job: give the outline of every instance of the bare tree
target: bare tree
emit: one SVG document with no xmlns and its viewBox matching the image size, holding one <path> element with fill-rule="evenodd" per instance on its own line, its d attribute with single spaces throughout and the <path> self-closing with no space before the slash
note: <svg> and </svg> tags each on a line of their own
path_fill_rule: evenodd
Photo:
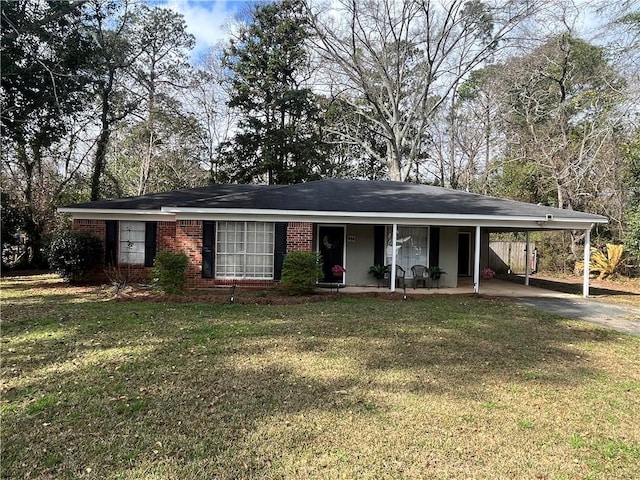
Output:
<svg viewBox="0 0 640 480">
<path fill-rule="evenodd" d="M 226 180 L 226 175 L 223 164 L 219 161 L 218 146 L 229 140 L 237 119 L 237 112 L 228 105 L 230 85 L 222 64 L 222 48 L 214 48 L 207 55 L 191 78 L 190 87 L 185 91 L 182 100 L 185 110 L 190 114 L 199 119 L 200 127 L 195 133 L 204 155 L 202 160 L 209 173 L 209 182 L 216 183 Z"/>
<path fill-rule="evenodd" d="M 554 38 L 525 56 L 513 60 L 506 67 L 504 81 L 505 100 L 503 104 L 510 141 L 507 154 L 511 161 L 532 166 L 541 176 L 542 185 L 537 185 L 557 207 L 567 209 L 591 209 L 608 196 L 615 195 L 616 177 L 620 175 L 619 161 L 617 161 L 615 135 L 620 126 L 618 107 L 623 100 L 623 80 L 607 61 L 603 50 L 565 33 Z M 576 254 L 580 234 L 572 235 L 572 248 Z"/>
<path fill-rule="evenodd" d="M 497 53 L 510 34 L 514 33 L 522 22 L 534 13 L 534 2 L 504 1 L 494 5 L 476 0 L 454 0 L 447 2 L 404 0 L 338 0 L 336 8 L 328 9 L 312 3 L 309 8 L 318 37 L 316 46 L 320 56 L 327 90 L 333 95 L 348 103 L 364 118 L 375 125 L 386 146 L 384 158 L 360 135 L 357 128 L 333 132 L 348 142 L 359 142 L 369 154 L 387 163 L 391 180 L 406 180 L 417 162 L 424 157 L 424 145 L 428 141 L 427 130 L 436 112 L 468 74 Z M 535 8 L 543 7 L 542 2 L 537 2 Z"/>
<path fill-rule="evenodd" d="M 429 131 L 433 141 L 431 169 L 429 173 L 443 185 L 487 194 L 494 160 L 504 154 L 505 139 L 501 125 L 500 110 L 499 106 L 504 92 L 501 73 L 504 67 L 500 64 L 493 64 L 486 67 L 474 70 L 461 85 L 456 88 L 455 95 L 437 111 Z"/>
</svg>

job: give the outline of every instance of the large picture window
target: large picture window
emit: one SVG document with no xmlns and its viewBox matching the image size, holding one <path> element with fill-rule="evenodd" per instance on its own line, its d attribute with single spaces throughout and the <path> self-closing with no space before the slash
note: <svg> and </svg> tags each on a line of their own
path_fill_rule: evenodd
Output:
<svg viewBox="0 0 640 480">
<path fill-rule="evenodd" d="M 217 223 L 215 273 L 217 278 L 268 279 L 273 279 L 274 251 L 274 224 L 263 222 L 223 222 Z"/>
<path fill-rule="evenodd" d="M 397 231 L 396 252 L 396 264 L 402 267 L 405 271 L 407 276 L 411 276 L 411 267 L 414 265 L 422 265 L 429 266 L 429 252 L 428 237 L 429 231 L 428 227 L 407 227 L 399 226 Z M 389 228 L 387 234 L 386 259 L 386 264 L 391 264 L 393 251 L 392 232 Z"/>
<path fill-rule="evenodd" d="M 145 222 L 131 221 L 120 221 L 119 256 L 119 262 L 124 264 L 143 265 L 145 258 Z"/>
</svg>

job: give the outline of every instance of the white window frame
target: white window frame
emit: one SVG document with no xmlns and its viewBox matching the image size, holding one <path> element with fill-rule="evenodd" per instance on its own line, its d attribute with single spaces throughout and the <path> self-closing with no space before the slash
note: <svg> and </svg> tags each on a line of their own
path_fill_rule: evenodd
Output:
<svg viewBox="0 0 640 480">
<path fill-rule="evenodd" d="M 275 224 L 271 222 L 233 221 L 218 221 L 216 227 L 214 277 L 221 279 L 252 280 L 274 280 L 274 272 Z M 261 242 L 255 241 L 251 245 L 258 248 L 247 248 L 250 240 L 247 238 L 253 234 L 258 235 L 263 233 L 266 241 Z M 236 244 L 228 241 L 228 236 L 235 236 Z M 256 274 L 256 270 L 263 269 L 263 275 Z M 258 260 L 251 263 L 251 259 Z M 235 228 L 230 228 L 231 224 Z M 263 259 L 261 263 L 258 259 Z M 234 257 L 237 262 L 233 261 Z M 251 231 L 250 227 L 254 227 Z"/>
<path fill-rule="evenodd" d="M 143 221 L 120 221 L 118 228 L 118 263 L 132 265 L 145 265 L 145 245 L 146 223 Z"/>
</svg>

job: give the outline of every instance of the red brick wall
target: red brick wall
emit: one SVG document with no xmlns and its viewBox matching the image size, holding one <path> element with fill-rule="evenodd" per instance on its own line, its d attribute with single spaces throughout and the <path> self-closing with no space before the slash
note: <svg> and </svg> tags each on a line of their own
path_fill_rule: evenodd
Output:
<svg viewBox="0 0 640 480">
<path fill-rule="evenodd" d="M 82 231 L 91 233 L 102 240 L 104 242 L 106 235 L 106 224 L 104 220 L 84 219 L 74 219 L 73 222 L 72 229 L 78 231 Z"/>
<path fill-rule="evenodd" d="M 103 248 L 106 237 L 106 223 L 104 220 L 86 219 L 73 219 L 72 230 L 84 232 L 88 232 L 94 235 L 103 242 Z M 86 280 L 90 282 L 104 282 L 109 280 L 104 270 L 104 257 L 103 257 L 98 267 L 95 267 L 94 270 L 87 274 Z"/>
<path fill-rule="evenodd" d="M 135 265 L 119 264 L 115 267 L 105 267 L 103 258 L 98 267 L 87 276 L 87 280 L 91 282 L 111 282 L 125 279 L 130 282 L 137 283 L 145 282 L 149 280 L 151 273 L 151 268 L 140 265 Z M 74 219 L 72 228 L 73 230 L 90 232 L 103 241 L 103 248 L 106 237 L 106 220 L 82 219 Z M 158 251 L 169 251 L 166 249 L 160 250 L 163 244 L 158 234 L 157 245 Z M 158 228 L 160 232 L 160 225 L 164 223 L 174 223 L 172 222 L 158 222 Z"/>
<path fill-rule="evenodd" d="M 170 221 L 166 221 L 162 222 L 157 222 L 157 252 L 172 252 L 176 251 L 176 222 Z"/>
<path fill-rule="evenodd" d="M 186 274 L 187 276 L 187 285 L 191 287 L 201 283 L 202 280 L 209 281 L 210 285 L 213 279 L 202 279 L 202 241 L 203 225 L 202 221 L 194 220 L 179 220 L 176 222 L 175 245 L 175 253 L 184 252 L 187 256 L 189 260 Z M 201 287 L 206 285 L 197 285 Z"/>
<path fill-rule="evenodd" d="M 157 239 L 157 252 L 183 252 L 189 257 L 189 264 L 187 270 L 187 287 L 192 288 L 197 288 L 234 285 L 264 287 L 273 286 L 274 282 L 270 280 L 243 280 L 202 278 L 202 236 L 203 222 L 198 220 L 180 220 L 175 222 L 165 221 L 158 222 Z M 313 224 L 306 222 L 292 222 L 288 224 L 287 235 L 287 251 L 313 251 Z M 106 234 L 106 224 L 104 220 L 82 220 L 76 219 L 73 223 L 73 230 L 87 231 L 92 233 L 104 241 Z M 149 277 L 151 269 L 147 267 L 119 265 L 121 270 L 125 268 L 140 277 L 142 281 Z M 104 281 L 108 280 L 102 267 L 93 274 L 91 279 L 95 281 Z"/>
<path fill-rule="evenodd" d="M 287 251 L 313 251 L 313 224 L 306 222 L 289 222 L 287 230 Z"/>
</svg>

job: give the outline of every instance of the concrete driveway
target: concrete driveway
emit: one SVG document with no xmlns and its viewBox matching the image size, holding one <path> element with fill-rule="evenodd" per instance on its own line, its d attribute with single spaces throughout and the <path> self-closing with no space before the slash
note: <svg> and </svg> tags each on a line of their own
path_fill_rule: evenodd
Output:
<svg viewBox="0 0 640 480">
<path fill-rule="evenodd" d="M 480 281 L 480 292 L 487 295 L 506 297 L 517 303 L 549 313 L 556 314 L 567 318 L 578 319 L 622 332 L 640 336 L 640 308 L 629 305 L 611 303 L 595 298 L 586 298 L 573 294 L 565 293 L 494 279 Z"/>
<path fill-rule="evenodd" d="M 586 299 L 573 297 L 569 298 L 557 296 L 552 297 L 546 296 L 542 297 L 523 296 L 525 297 L 513 297 L 514 302 L 546 312 L 559 315 L 568 318 L 574 318 L 617 330 L 621 332 L 640 336 L 640 308 L 623 305 L 615 305 L 590 298 Z"/>
</svg>

